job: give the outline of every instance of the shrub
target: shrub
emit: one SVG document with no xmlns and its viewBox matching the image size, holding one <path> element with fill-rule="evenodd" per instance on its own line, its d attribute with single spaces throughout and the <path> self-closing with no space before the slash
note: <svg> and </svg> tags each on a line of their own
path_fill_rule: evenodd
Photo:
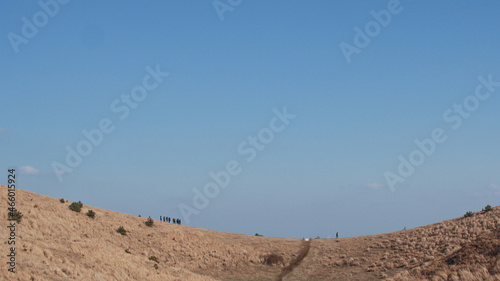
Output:
<svg viewBox="0 0 500 281">
<path fill-rule="evenodd" d="M 153 262 L 159 263 L 159 262 L 156 256 L 151 256 L 150 255 L 149 260 L 155 261 Z"/>
<path fill-rule="evenodd" d="M 127 250 L 126 248 L 125 252 L 129 254 L 131 254 L 131 253 L 128 248 Z"/>
<path fill-rule="evenodd" d="M 80 200 L 79 202 L 74 202 L 69 205 L 69 209 L 71 209 L 71 210 L 76 212 L 80 212 L 82 207 L 83 207 L 83 205 Z"/>
<path fill-rule="evenodd" d="M 491 205 L 487 205 L 484 209 L 485 212 L 488 212 L 492 210 L 492 209 Z"/>
<path fill-rule="evenodd" d="M 139 217 L 141 217 L 140 213 L 138 216 Z"/>
<path fill-rule="evenodd" d="M 65 201 L 62 197 L 59 201 L 61 202 L 59 203 L 65 203 Z"/>
<path fill-rule="evenodd" d="M 23 216 L 21 212 L 16 209 L 15 208 L 13 212 L 9 212 L 8 214 L 9 220 L 14 220 L 18 223 L 20 223 Z"/>
<path fill-rule="evenodd" d="M 151 227 L 152 227 L 154 223 L 153 219 L 149 217 L 145 222 L 146 226 Z"/>
<path fill-rule="evenodd" d="M 127 231 L 125 230 L 123 226 L 120 226 L 116 231 L 122 235 L 126 235 Z"/>
<path fill-rule="evenodd" d="M 255 233 L 255 236 L 259 237 L 263 237 L 264 236 L 258 233 Z"/>
<path fill-rule="evenodd" d="M 86 215 L 91 218 L 93 219 L 95 216 L 95 212 L 92 210 L 88 210 L 87 214 Z"/>
<path fill-rule="evenodd" d="M 475 214 L 473 213 L 475 212 L 469 211 L 465 213 L 464 217 L 465 217 L 468 218 L 466 217 L 471 217 Z"/>
<path fill-rule="evenodd" d="M 158 270 L 158 266 L 155 262 L 154 267 L 157 271 Z"/>
<path fill-rule="evenodd" d="M 280 256 L 276 254 L 270 254 L 264 257 L 264 264 L 268 265 L 272 265 L 283 264 L 283 257 Z"/>
</svg>

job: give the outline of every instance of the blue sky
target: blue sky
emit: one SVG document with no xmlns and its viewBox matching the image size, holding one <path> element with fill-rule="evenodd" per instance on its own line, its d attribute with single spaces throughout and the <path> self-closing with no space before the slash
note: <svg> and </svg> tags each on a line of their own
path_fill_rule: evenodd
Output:
<svg viewBox="0 0 500 281">
<path fill-rule="evenodd" d="M 483 97 L 490 92 L 477 78 L 500 82 L 500 19 L 496 14 L 500 6 L 496 1 L 471 2 L 389 1 L 155 1 L 59 2 L 44 0 L 52 16 L 36 1 L 1 3 L 0 8 L 1 109 L 0 114 L 0 163 L 6 182 L 7 168 L 18 168 L 19 188 L 134 215 L 181 217 L 192 226 L 229 232 L 280 237 L 331 237 L 337 230 L 344 237 L 396 231 L 461 216 L 468 210 L 477 211 L 487 204 L 500 205 L 499 86 L 493 82 L 490 95 L 480 100 L 475 94 L 478 86 Z M 71 172 L 54 171 L 53 162 L 66 165 L 67 146 L 76 150 L 79 143 L 87 140 L 81 130 L 94 131 L 106 117 L 114 127 Z M 250 162 L 237 148 L 251 136 L 257 136 L 282 109 L 295 116 Z M 242 169 L 202 210 L 193 206 L 194 188 L 201 190 L 213 180 L 208 173 L 223 170 L 232 159 Z M 147 67 L 168 73 L 124 119 L 111 106 L 115 100 L 123 107 L 122 95 L 129 95 L 149 74 Z M 414 166 L 414 173 L 391 186 L 386 178 L 387 171 L 399 177 L 400 155 L 407 160 L 415 150 L 414 156 L 424 156 L 423 163 Z M 431 138 L 434 129 L 442 129 L 447 138 L 426 155 L 413 141 Z M 356 26 L 371 40 L 367 46 L 356 46 Z M 178 207 L 184 203 L 200 212 L 187 218 Z M 343 41 L 359 51 L 346 58 L 340 46 Z M 390 16 L 383 26 L 375 20 L 371 12 Z M 453 108 L 455 104 L 464 106 L 467 119 Z M 26 36 L 31 24 L 38 30 Z M 458 117 L 463 122 L 453 130 Z M 449 120 L 442 115 L 450 109 Z M 148 77 L 150 84 L 158 81 Z"/>
</svg>

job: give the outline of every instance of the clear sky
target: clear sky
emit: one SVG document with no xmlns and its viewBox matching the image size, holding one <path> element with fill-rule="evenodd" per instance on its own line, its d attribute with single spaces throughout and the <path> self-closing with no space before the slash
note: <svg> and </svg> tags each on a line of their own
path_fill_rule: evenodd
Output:
<svg viewBox="0 0 500 281">
<path fill-rule="evenodd" d="M 390 232 L 461 216 L 468 210 L 477 211 L 487 205 L 500 205 L 500 40 L 499 1 L 305 1 L 85 1 L 42 0 L 38 1 L 5 1 L 0 4 L 0 106 L 0 167 L 6 184 L 8 168 L 17 168 L 20 189 L 121 212 L 157 218 L 161 215 L 183 219 L 184 224 L 221 231 L 279 237 L 332 237 L 338 231 L 341 237 Z M 227 186 L 217 185 L 209 172 L 227 171 L 228 162 L 232 173 Z"/>
</svg>

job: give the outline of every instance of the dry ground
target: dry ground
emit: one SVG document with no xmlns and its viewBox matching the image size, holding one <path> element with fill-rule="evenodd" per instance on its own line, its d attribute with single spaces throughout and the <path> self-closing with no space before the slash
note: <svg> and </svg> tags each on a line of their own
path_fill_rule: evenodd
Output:
<svg viewBox="0 0 500 281">
<path fill-rule="evenodd" d="M 155 221 L 153 228 L 145 225 L 146 218 L 142 218 L 84 205 L 80 214 L 69 210 L 70 202 L 59 203 L 59 199 L 47 197 L 23 190 L 17 190 L 18 208 L 24 215 L 16 230 L 17 274 L 7 272 L 8 237 L 7 220 L 7 188 L 0 185 L 0 204 L 2 220 L 0 231 L 1 280 L 222 280 L 277 280 L 284 269 L 290 271 L 289 263 L 301 260 L 291 272 L 284 276 L 283 280 L 494 280 L 500 280 L 500 206 L 489 212 L 480 212 L 469 218 L 458 218 L 409 230 L 377 235 L 338 239 L 313 239 L 305 252 L 304 243 L 301 239 L 281 239 L 225 233 Z M 278 256 L 277 264 L 271 265 L 266 257 L 272 254 Z M 115 231 L 121 225 L 129 232 L 124 237 Z M 97 214 L 94 220 L 85 215 L 90 208 Z M 159 262 L 148 259 L 154 255 Z"/>
</svg>

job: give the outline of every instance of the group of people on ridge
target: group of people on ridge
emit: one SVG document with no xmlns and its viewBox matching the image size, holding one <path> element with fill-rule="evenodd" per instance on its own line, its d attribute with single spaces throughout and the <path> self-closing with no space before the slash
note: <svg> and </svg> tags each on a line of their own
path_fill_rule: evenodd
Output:
<svg viewBox="0 0 500 281">
<path fill-rule="evenodd" d="M 160 221 L 167 222 L 171 222 L 175 224 L 179 224 L 180 226 L 181 222 L 181 219 L 176 218 L 178 219 L 162 216 L 160 216 Z"/>
</svg>

